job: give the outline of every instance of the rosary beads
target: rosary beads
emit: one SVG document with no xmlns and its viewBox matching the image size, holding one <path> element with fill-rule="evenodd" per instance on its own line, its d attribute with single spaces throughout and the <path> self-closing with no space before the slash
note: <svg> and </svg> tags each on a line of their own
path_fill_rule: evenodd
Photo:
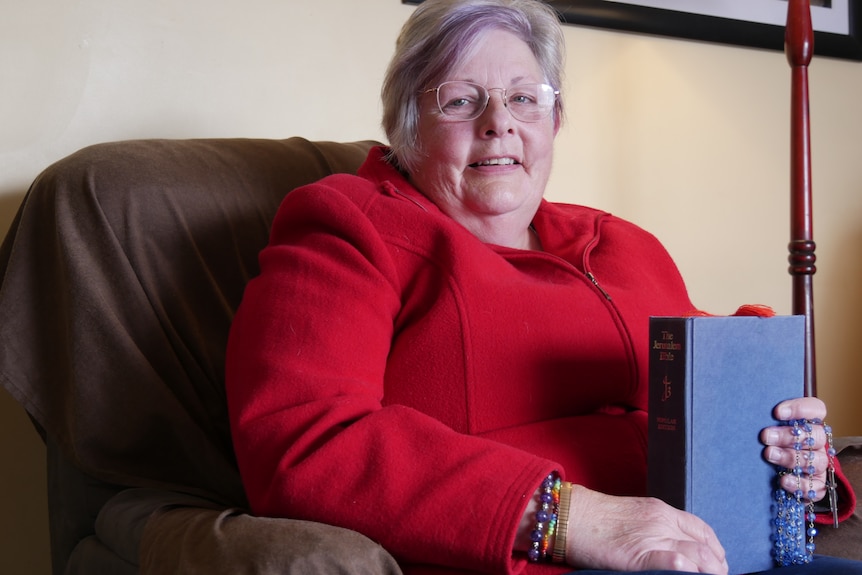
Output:
<svg viewBox="0 0 862 575">
<path fill-rule="evenodd" d="M 795 458 L 794 467 L 780 472 L 774 494 L 775 508 L 773 551 L 775 560 L 778 565 L 785 566 L 809 563 L 812 559 L 815 547 L 814 538 L 817 533 L 813 500 L 816 496 L 812 477 L 817 472 L 813 462 L 817 455 L 813 448 L 815 441 L 813 434 L 815 426 L 822 426 L 826 435 L 826 444 L 828 461 L 826 483 L 828 501 L 834 524 L 837 528 L 837 505 L 834 460 L 835 452 L 831 428 L 821 420 L 792 420 L 786 423 L 793 428 Z M 796 489 L 791 495 L 780 484 L 780 478 L 788 473 L 796 477 Z M 805 481 L 807 475 L 807 486 Z"/>
</svg>

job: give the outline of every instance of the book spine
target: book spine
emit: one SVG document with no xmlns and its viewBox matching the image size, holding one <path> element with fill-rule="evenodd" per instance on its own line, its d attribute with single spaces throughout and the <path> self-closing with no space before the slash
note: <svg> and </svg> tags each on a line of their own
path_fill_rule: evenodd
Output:
<svg viewBox="0 0 862 575">
<path fill-rule="evenodd" d="M 690 392 L 687 367 L 687 339 L 688 320 L 684 318 L 650 318 L 648 437 L 648 495 L 659 498 L 678 509 L 686 509 L 687 495 L 690 491 L 687 455 L 688 444 L 687 427 L 687 396 Z"/>
</svg>

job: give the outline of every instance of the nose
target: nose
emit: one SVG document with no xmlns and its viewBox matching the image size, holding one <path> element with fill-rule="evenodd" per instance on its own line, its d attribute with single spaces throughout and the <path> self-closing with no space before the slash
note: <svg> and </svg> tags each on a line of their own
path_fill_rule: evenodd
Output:
<svg viewBox="0 0 862 575">
<path fill-rule="evenodd" d="M 486 135 L 501 135 L 505 133 L 511 133 L 513 130 L 512 125 L 513 119 L 507 107 L 505 90 L 501 88 L 488 89 L 489 96 L 489 100 L 485 109 L 480 117 L 481 123 Z M 499 96 L 494 96 L 496 91 Z"/>
</svg>

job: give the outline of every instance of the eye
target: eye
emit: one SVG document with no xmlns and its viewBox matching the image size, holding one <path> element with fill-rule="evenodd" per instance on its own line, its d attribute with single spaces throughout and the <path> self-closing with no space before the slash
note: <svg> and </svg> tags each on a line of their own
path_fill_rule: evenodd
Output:
<svg viewBox="0 0 862 575">
<path fill-rule="evenodd" d="M 485 103 L 484 89 L 480 86 L 467 82 L 453 81 L 441 84 L 438 88 L 438 103 L 441 111 L 444 115 L 457 119 L 469 119 L 476 116 L 481 110 Z"/>
<path fill-rule="evenodd" d="M 451 97 L 442 104 L 445 111 L 451 110 L 455 110 L 466 107 L 476 107 L 478 100 L 474 97 L 463 95 Z"/>
<path fill-rule="evenodd" d="M 508 96 L 507 99 L 511 103 L 519 105 L 534 105 L 538 102 L 535 93 L 521 89 L 519 89 Z"/>
</svg>

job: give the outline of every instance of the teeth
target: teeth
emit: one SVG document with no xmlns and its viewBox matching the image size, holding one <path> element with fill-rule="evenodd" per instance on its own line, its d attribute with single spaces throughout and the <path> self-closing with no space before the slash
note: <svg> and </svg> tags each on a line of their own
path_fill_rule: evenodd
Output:
<svg viewBox="0 0 862 575">
<path fill-rule="evenodd" d="M 494 158 L 479 162 L 475 165 L 483 166 L 498 165 L 512 165 L 517 162 L 512 158 Z"/>
</svg>

